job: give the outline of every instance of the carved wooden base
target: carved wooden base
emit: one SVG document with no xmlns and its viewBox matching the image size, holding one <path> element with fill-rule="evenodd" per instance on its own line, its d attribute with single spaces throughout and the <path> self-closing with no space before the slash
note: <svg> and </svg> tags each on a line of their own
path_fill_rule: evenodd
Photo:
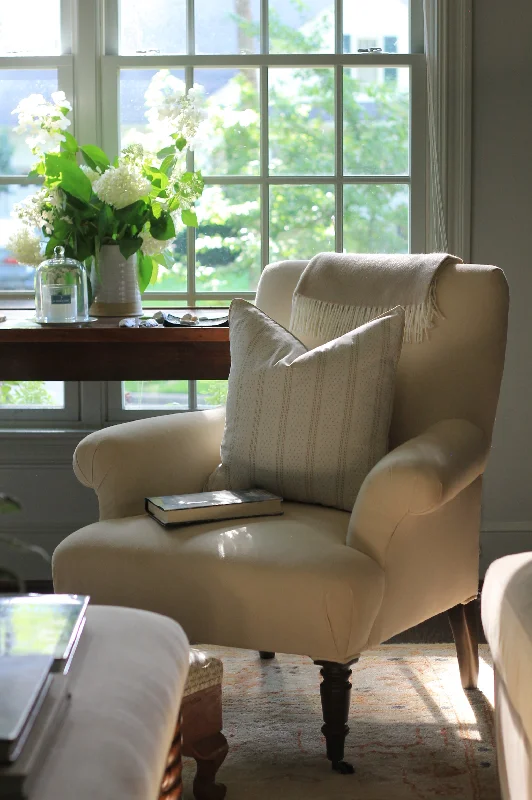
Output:
<svg viewBox="0 0 532 800">
<path fill-rule="evenodd" d="M 456 647 L 462 685 L 463 689 L 475 689 L 478 685 L 479 662 L 478 649 L 478 597 L 467 604 L 460 604 L 448 610 L 448 614 Z"/>
<path fill-rule="evenodd" d="M 222 688 L 219 684 L 194 693 L 184 698 L 182 708 L 183 755 L 192 757 L 196 760 L 197 770 L 193 785 L 193 792 L 196 800 L 222 800 L 226 793 L 226 787 L 220 783 L 216 783 L 216 773 L 226 757 L 228 750 L 227 741 L 222 733 Z"/>
<path fill-rule="evenodd" d="M 264 660 L 273 659 L 275 656 L 275 652 L 267 651 L 259 651 L 259 655 L 261 659 L 266 659 Z"/>
<path fill-rule="evenodd" d="M 326 741 L 327 756 L 332 764 L 332 769 L 344 774 L 350 774 L 354 772 L 353 766 L 343 760 L 345 739 L 349 731 L 347 723 L 349 712 L 351 685 L 350 681 L 351 671 L 350 666 L 359 659 L 355 660 L 347 664 L 323 661 L 314 662 L 322 667 L 320 673 L 323 678 L 320 688 L 324 724 L 321 729 Z"/>
<path fill-rule="evenodd" d="M 175 731 L 169 754 L 168 754 L 166 766 L 161 785 L 160 791 L 159 800 L 181 800 L 183 795 L 182 776 L 182 743 L 181 720 L 179 718 Z"/>
</svg>

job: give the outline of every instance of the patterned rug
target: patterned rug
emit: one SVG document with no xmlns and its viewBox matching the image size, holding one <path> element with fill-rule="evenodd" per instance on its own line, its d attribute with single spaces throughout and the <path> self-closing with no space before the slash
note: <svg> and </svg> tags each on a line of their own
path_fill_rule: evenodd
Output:
<svg viewBox="0 0 532 800">
<path fill-rule="evenodd" d="M 355 775 L 345 776 L 332 772 L 324 754 L 319 686 L 319 669 L 307 658 L 280 654 L 274 660 L 261 662 L 255 652 L 211 647 L 204 648 L 224 661 L 224 731 L 231 749 L 218 775 L 228 788 L 227 800 L 425 800 L 455 798 L 462 800 L 500 800 L 494 745 L 493 714 L 493 677 L 487 646 L 481 646 L 480 691 L 464 693 L 461 688 L 454 646 L 453 645 L 386 645 L 365 654 L 353 668 L 349 735 L 346 747 L 346 759 L 355 765 Z M 185 799 L 192 800 L 191 786 L 195 763 L 187 759 L 184 768 Z"/>
</svg>

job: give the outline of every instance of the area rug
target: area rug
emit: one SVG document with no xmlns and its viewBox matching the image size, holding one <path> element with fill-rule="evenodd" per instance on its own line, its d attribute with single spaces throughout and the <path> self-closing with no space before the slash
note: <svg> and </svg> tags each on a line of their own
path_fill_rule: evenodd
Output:
<svg viewBox="0 0 532 800">
<path fill-rule="evenodd" d="M 459 798 L 463 800 L 500 800 L 494 744 L 493 709 L 493 675 L 486 645 L 481 647 L 480 691 L 462 692 L 453 645 L 386 645 L 365 654 L 353 668 L 350 725 L 345 758 L 355 765 L 355 774 L 345 776 L 332 772 L 325 756 L 319 690 L 319 669 L 307 658 L 279 654 L 274 660 L 260 661 L 256 652 L 208 647 L 204 648 L 222 659 L 224 664 L 224 731 L 229 743 L 229 753 L 218 777 L 228 786 L 227 800 L 423 800 Z M 184 766 L 185 799 L 192 800 L 191 788 L 195 762 L 187 761 Z"/>
</svg>

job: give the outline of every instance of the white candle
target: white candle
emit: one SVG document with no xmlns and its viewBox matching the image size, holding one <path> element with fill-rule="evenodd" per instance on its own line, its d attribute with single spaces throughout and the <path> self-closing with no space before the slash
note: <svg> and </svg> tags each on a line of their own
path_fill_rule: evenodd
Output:
<svg viewBox="0 0 532 800">
<path fill-rule="evenodd" d="M 73 285 L 56 285 L 50 284 L 42 287 L 42 311 L 43 321 L 51 323 L 68 323 L 75 322 L 77 318 L 77 287 Z"/>
</svg>

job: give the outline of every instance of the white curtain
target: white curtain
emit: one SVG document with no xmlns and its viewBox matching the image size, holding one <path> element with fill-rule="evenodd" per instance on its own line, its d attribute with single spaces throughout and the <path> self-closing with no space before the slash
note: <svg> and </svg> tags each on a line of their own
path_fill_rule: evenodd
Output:
<svg viewBox="0 0 532 800">
<path fill-rule="evenodd" d="M 472 0 L 423 0 L 424 22 L 424 40 L 427 69 L 428 149 L 429 162 L 428 175 L 428 214 L 427 251 L 452 252 L 467 261 L 469 257 L 470 223 L 471 143 L 471 34 Z"/>
</svg>

